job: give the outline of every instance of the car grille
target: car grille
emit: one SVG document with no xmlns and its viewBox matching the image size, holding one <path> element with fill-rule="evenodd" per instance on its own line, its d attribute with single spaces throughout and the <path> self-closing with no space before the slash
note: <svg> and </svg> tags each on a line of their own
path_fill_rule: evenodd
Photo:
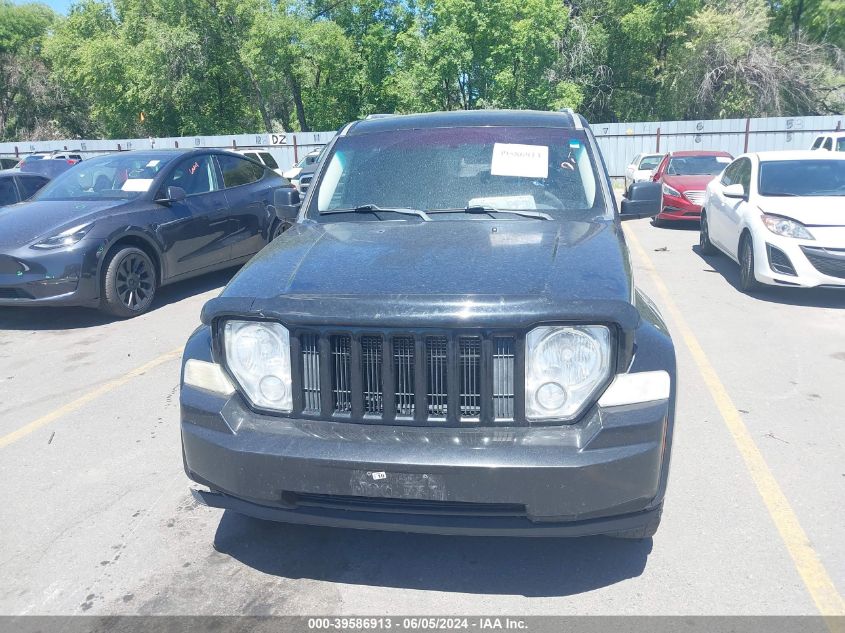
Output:
<svg viewBox="0 0 845 633">
<path fill-rule="evenodd" d="M 299 186 L 301 191 L 306 191 L 310 184 L 313 178 L 313 174 L 308 174 L 310 175 L 301 176 L 299 180 Z"/>
<path fill-rule="evenodd" d="M 521 400 L 517 394 L 522 385 L 520 367 L 523 362 L 515 334 L 489 332 L 462 334 L 424 331 L 412 333 L 374 332 L 333 333 L 295 329 L 291 334 L 293 370 L 294 414 L 324 419 L 379 423 L 427 425 L 492 424 L 515 421 Z"/>
<path fill-rule="evenodd" d="M 801 246 L 802 250 L 812 265 L 822 274 L 839 278 L 845 278 L 845 249 L 827 249 L 816 247 Z"/>
<path fill-rule="evenodd" d="M 683 193 L 684 197 L 692 203 L 699 206 L 703 206 L 704 196 L 705 191 L 687 191 Z"/>
</svg>

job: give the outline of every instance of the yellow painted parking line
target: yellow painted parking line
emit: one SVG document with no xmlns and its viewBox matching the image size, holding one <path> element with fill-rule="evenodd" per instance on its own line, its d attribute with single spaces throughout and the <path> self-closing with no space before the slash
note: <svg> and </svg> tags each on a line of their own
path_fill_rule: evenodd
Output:
<svg viewBox="0 0 845 633">
<path fill-rule="evenodd" d="M 752 479 L 800 575 L 820 613 L 826 616 L 845 616 L 845 604 L 819 557 L 811 544 L 787 498 L 777 482 L 727 391 L 687 322 L 673 300 L 668 289 L 636 235 L 630 230 L 626 230 L 627 240 L 643 266 L 651 276 L 661 297 L 663 305 L 670 314 L 704 381 L 750 473 Z M 830 631 L 842 631 L 844 622 L 840 620 L 828 620 Z"/>
<path fill-rule="evenodd" d="M 0 448 L 3 448 L 27 436 L 37 430 L 81 408 L 87 404 L 127 383 L 133 379 L 142 375 L 160 365 L 180 357 L 183 349 L 180 347 L 154 359 L 130 371 L 124 375 L 107 382 L 88 392 L 76 399 L 49 413 L 0 438 Z"/>
</svg>

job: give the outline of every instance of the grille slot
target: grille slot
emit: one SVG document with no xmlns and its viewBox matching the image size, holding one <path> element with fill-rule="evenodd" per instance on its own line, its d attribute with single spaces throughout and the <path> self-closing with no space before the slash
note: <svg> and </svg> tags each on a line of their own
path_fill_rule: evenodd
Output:
<svg viewBox="0 0 845 633">
<path fill-rule="evenodd" d="M 446 337 L 427 337 L 426 342 L 427 364 L 427 402 L 429 415 L 436 416 L 446 416 L 448 397 L 447 341 Z"/>
<path fill-rule="evenodd" d="M 23 298 L 27 298 L 29 296 L 21 290 L 14 288 L 0 288 L 0 298 L 7 299 Z"/>
<path fill-rule="evenodd" d="M 383 348 L 381 336 L 362 336 L 361 341 L 362 373 L 363 401 L 365 414 L 382 414 L 384 409 L 382 381 L 382 368 Z"/>
<path fill-rule="evenodd" d="M 514 339 L 498 337 L 494 339 L 493 354 L 493 412 L 495 420 L 508 420 L 514 418 L 514 364 L 515 360 Z"/>
<path fill-rule="evenodd" d="M 302 386 L 303 396 L 303 412 L 318 413 L 320 409 L 320 360 L 317 334 L 304 334 L 301 338 L 303 381 Z"/>
<path fill-rule="evenodd" d="M 411 337 L 401 336 L 393 339 L 394 387 L 396 409 L 395 414 L 402 416 L 413 416 L 415 412 L 415 374 L 414 370 L 415 362 L 415 340 Z"/>
<path fill-rule="evenodd" d="M 481 367 L 481 341 L 477 338 L 459 338 L 460 392 L 459 396 L 460 402 L 460 417 L 465 418 L 477 418 L 481 411 L 480 375 Z"/>
<path fill-rule="evenodd" d="M 352 408 L 351 395 L 351 337 L 340 335 L 331 337 L 332 373 L 333 383 L 332 388 L 334 411 L 340 413 L 350 413 Z"/>
</svg>

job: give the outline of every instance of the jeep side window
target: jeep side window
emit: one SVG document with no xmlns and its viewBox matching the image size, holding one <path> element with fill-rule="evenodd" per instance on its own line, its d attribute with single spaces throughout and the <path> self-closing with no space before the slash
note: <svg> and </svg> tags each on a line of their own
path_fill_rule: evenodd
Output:
<svg viewBox="0 0 845 633">
<path fill-rule="evenodd" d="M 826 150 L 832 150 L 832 138 L 830 137 L 826 137 L 822 145 L 822 148 Z"/>
<path fill-rule="evenodd" d="M 821 136 L 817 137 L 811 148 L 812 150 L 816 150 L 820 148 L 824 140 L 824 136 Z"/>
</svg>

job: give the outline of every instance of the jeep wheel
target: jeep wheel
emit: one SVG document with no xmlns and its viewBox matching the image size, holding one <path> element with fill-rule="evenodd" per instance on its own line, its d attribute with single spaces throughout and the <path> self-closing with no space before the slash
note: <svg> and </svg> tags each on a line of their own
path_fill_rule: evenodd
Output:
<svg viewBox="0 0 845 633">
<path fill-rule="evenodd" d="M 146 312 L 151 305 L 157 288 L 157 280 L 155 267 L 149 256 L 143 251 L 134 247 L 123 247 L 112 254 L 105 265 L 105 273 L 103 277 L 101 310 L 120 318 L 130 318 Z"/>
</svg>

